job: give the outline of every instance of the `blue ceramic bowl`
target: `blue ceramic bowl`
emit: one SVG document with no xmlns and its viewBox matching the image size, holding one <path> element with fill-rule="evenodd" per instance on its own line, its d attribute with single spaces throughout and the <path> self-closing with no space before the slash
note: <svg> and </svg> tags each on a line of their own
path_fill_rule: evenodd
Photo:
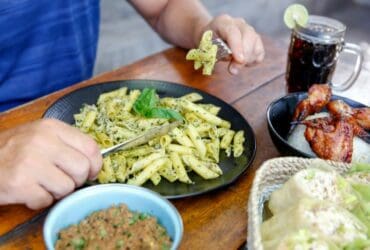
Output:
<svg viewBox="0 0 370 250">
<path fill-rule="evenodd" d="M 103 185 L 96 185 L 82 189 L 68 196 L 56 204 L 47 215 L 43 230 L 43 236 L 47 249 L 53 249 L 57 240 L 59 231 L 64 228 L 68 227 L 69 225 L 78 223 L 92 212 L 103 209 L 109 208 L 110 206 L 122 203 L 126 204 L 130 210 L 147 213 L 157 217 L 159 223 L 166 228 L 167 232 L 171 238 L 173 242 L 171 249 L 177 249 L 182 238 L 183 230 L 183 223 L 180 215 L 174 206 L 167 200 L 156 193 L 145 188 L 122 184 L 105 184 Z"/>
</svg>

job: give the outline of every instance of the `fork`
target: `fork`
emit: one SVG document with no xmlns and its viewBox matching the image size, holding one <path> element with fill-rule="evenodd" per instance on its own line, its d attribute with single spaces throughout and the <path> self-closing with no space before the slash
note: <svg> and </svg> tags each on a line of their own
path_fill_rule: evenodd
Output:
<svg viewBox="0 0 370 250">
<path fill-rule="evenodd" d="M 227 61 L 231 59 L 232 52 L 231 50 L 225 42 L 220 38 L 215 38 L 211 40 L 213 41 L 212 42 L 215 46 L 216 44 L 218 48 L 216 57 L 218 61 Z"/>
</svg>

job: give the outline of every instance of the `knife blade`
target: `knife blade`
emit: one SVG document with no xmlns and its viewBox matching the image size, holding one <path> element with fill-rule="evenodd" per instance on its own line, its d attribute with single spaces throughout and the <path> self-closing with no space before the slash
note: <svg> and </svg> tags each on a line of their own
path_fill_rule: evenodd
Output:
<svg viewBox="0 0 370 250">
<path fill-rule="evenodd" d="M 171 131 L 174 128 L 180 125 L 182 123 L 181 119 L 176 121 L 160 126 L 152 128 L 140 135 L 136 137 L 130 139 L 121 143 L 105 149 L 101 150 L 101 153 L 103 157 L 107 156 L 109 154 L 117 151 L 118 150 L 124 150 L 129 149 L 133 147 L 141 145 L 158 136 L 164 135 Z"/>
</svg>

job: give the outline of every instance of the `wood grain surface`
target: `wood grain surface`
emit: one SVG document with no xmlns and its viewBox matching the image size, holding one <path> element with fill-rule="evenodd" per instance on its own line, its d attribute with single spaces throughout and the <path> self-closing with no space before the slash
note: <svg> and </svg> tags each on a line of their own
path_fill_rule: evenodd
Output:
<svg viewBox="0 0 370 250">
<path fill-rule="evenodd" d="M 175 47 L 141 60 L 133 64 L 103 74 L 91 79 L 59 91 L 7 112 L 0 114 L 0 131 L 21 124 L 41 118 L 44 111 L 56 100 L 67 93 L 84 86 L 110 81 L 128 79 L 150 79 L 170 81 L 197 88 L 217 96 L 235 107 L 247 120 L 251 125 L 256 135 L 257 143 L 257 152 L 255 160 L 249 170 L 234 183 L 227 188 L 201 195 L 172 201 L 181 214 L 184 224 L 184 234 L 180 249 L 238 249 L 245 243 L 247 228 L 247 207 L 248 195 L 253 179 L 255 171 L 264 160 L 278 156 L 278 153 L 274 147 L 268 134 L 266 122 L 266 108 L 271 101 L 283 95 L 285 91 L 284 80 L 285 62 L 287 49 L 277 44 L 269 38 L 263 37 L 266 53 L 266 59 L 260 64 L 244 68 L 238 76 L 232 76 L 227 71 L 227 64 L 222 62 L 217 64 L 214 74 L 210 77 L 202 76 L 200 72 L 193 70 L 192 63 L 184 60 L 186 52 Z M 20 205 L 13 205 L 0 207 L 0 249 L 44 249 L 42 234 L 42 225 L 48 210 L 32 211 Z"/>
</svg>

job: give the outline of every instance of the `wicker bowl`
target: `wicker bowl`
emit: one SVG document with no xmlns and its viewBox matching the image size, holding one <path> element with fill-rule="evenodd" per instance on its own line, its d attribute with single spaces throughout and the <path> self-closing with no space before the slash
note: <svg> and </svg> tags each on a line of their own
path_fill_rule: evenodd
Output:
<svg viewBox="0 0 370 250">
<path fill-rule="evenodd" d="M 296 157 L 283 157 L 279 158 L 275 158 L 264 162 L 261 167 L 257 170 L 249 198 L 248 209 L 248 228 L 247 245 L 249 250 L 263 250 L 260 227 L 263 220 L 262 213 L 263 215 L 264 205 L 265 201 L 269 199 L 270 194 L 288 180 L 292 176 L 299 171 L 307 168 L 316 162 L 325 162 L 335 168 L 339 174 L 344 173 L 350 169 L 350 164 L 331 161 L 325 161 L 317 158 L 315 159 L 308 159 Z"/>
</svg>

